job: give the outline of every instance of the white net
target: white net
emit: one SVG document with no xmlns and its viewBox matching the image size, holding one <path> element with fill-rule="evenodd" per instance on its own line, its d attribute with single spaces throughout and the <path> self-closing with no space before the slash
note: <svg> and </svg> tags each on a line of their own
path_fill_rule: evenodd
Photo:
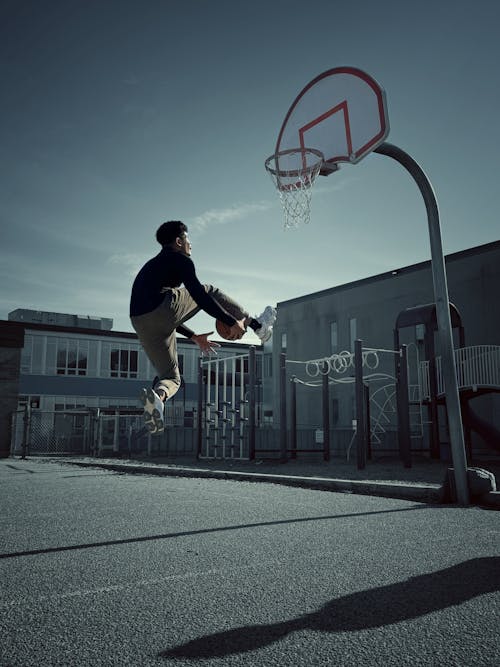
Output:
<svg viewBox="0 0 500 667">
<path fill-rule="evenodd" d="M 264 164 L 277 190 L 283 207 L 285 219 L 284 224 L 285 229 L 297 228 L 302 223 L 307 225 L 310 221 L 310 205 L 313 185 L 323 163 L 324 157 L 319 150 L 307 148 L 298 148 L 283 151 L 269 157 Z"/>
</svg>

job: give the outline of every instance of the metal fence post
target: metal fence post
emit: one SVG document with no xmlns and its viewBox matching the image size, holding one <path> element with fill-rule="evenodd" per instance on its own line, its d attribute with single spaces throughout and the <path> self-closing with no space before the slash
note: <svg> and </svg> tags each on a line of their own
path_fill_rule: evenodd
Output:
<svg viewBox="0 0 500 667">
<path fill-rule="evenodd" d="M 295 375 L 290 379 L 291 385 L 291 396 L 290 403 L 291 423 L 290 427 L 291 445 L 290 447 L 291 451 L 291 459 L 297 459 L 297 419 L 296 390 L 296 377 Z"/>
<path fill-rule="evenodd" d="M 354 342 L 355 348 L 355 384 L 356 406 L 357 431 L 356 438 L 357 460 L 357 466 L 360 470 L 366 468 L 366 448 L 365 437 L 366 433 L 364 401 L 363 365 L 362 348 L 362 341 L 358 339 Z"/>
<path fill-rule="evenodd" d="M 203 407 L 203 373 L 202 358 L 200 355 L 198 363 L 198 383 L 197 406 L 196 424 L 197 434 L 196 457 L 198 460 L 202 453 L 202 429 Z"/>
<path fill-rule="evenodd" d="M 26 459 L 29 449 L 30 430 L 31 422 L 31 411 L 30 406 L 28 401 L 25 406 L 23 421 L 24 421 L 22 451 L 21 459 Z"/>
<path fill-rule="evenodd" d="M 280 380 L 280 461 L 284 464 L 287 460 L 287 421 L 286 398 L 287 387 L 286 384 L 286 354 L 281 352 L 280 357 L 279 382 Z"/>
<path fill-rule="evenodd" d="M 402 345 L 400 362 L 399 375 L 397 379 L 398 383 L 397 391 L 399 399 L 398 403 L 399 411 L 398 417 L 399 427 L 399 445 L 400 455 L 405 468 L 411 468 L 411 452 L 410 429 L 409 404 L 408 389 L 408 373 L 407 350 L 407 345 Z"/>
<path fill-rule="evenodd" d="M 101 456 L 102 442 L 102 417 L 100 412 L 100 408 L 97 408 L 96 415 L 96 435 L 95 433 L 96 441 L 96 446 L 95 448 L 96 456 L 99 457 Z"/>
<path fill-rule="evenodd" d="M 323 423 L 323 458 L 326 462 L 330 460 L 330 431 L 329 408 L 329 386 L 328 365 L 325 360 L 323 363 L 322 392 L 322 401 Z"/>
<path fill-rule="evenodd" d="M 114 421 L 113 444 L 113 450 L 112 450 L 115 454 L 119 452 L 119 411 L 115 409 Z"/>
<path fill-rule="evenodd" d="M 249 429 L 249 460 L 255 460 L 255 440 L 256 402 L 256 362 L 255 347 L 250 345 L 249 352 L 249 423 L 248 421 Z"/>
<path fill-rule="evenodd" d="M 368 385 L 364 384 L 363 386 L 364 396 L 364 404 L 365 416 L 364 420 L 365 424 L 365 434 L 364 438 L 365 446 L 365 450 L 368 460 L 372 460 L 371 439 L 371 427 L 370 404 L 370 391 Z"/>
</svg>

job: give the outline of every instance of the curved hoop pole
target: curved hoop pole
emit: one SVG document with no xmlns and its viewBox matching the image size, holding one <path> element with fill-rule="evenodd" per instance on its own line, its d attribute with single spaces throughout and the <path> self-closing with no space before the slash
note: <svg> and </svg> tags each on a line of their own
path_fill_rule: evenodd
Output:
<svg viewBox="0 0 500 667">
<path fill-rule="evenodd" d="M 418 185 L 426 206 L 431 250 L 431 262 L 438 328 L 439 332 L 445 395 L 448 417 L 455 482 L 458 504 L 468 505 L 470 501 L 467 474 L 467 466 L 462 422 L 454 353 L 447 282 L 440 227 L 439 214 L 436 198 L 431 184 L 424 172 L 415 160 L 403 150 L 385 141 L 373 151 L 392 158 L 401 164 L 410 174 Z"/>
</svg>

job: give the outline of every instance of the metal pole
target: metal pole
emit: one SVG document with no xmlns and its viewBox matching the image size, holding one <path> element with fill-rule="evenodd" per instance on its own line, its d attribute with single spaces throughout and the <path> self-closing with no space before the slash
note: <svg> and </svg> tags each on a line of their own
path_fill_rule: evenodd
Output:
<svg viewBox="0 0 500 667">
<path fill-rule="evenodd" d="M 211 360 L 209 359 L 207 363 L 207 381 L 206 398 L 205 407 L 206 405 L 205 414 L 205 456 L 210 456 L 210 439 L 212 415 L 211 392 Z"/>
<path fill-rule="evenodd" d="M 97 434 L 98 432 L 97 447 L 97 456 L 100 457 L 102 453 L 103 425 L 103 416 L 100 411 L 99 408 L 97 411 L 98 419 Z"/>
<path fill-rule="evenodd" d="M 431 252 L 431 262 L 442 365 L 448 419 L 457 498 L 458 504 L 465 505 L 470 504 L 467 474 L 467 466 L 454 353 L 447 282 L 441 236 L 438 206 L 432 187 L 427 177 L 417 162 L 401 149 L 392 144 L 384 142 L 374 151 L 394 159 L 407 169 L 419 187 L 426 206 Z"/>
<path fill-rule="evenodd" d="M 431 458 L 439 460 L 440 456 L 439 429 L 439 417 L 437 395 L 438 397 L 436 367 L 436 361 L 434 339 L 434 331 L 426 326 L 425 345 L 425 353 L 429 363 L 429 375 L 430 403 L 428 410 L 431 422 L 430 427 L 430 448 Z"/>
<path fill-rule="evenodd" d="M 222 405 L 221 413 L 222 425 L 222 458 L 225 459 L 226 457 L 226 448 L 227 426 L 227 361 L 223 360 L 222 364 L 223 376 L 223 382 Z M 231 455 L 233 454 L 231 451 Z"/>
<path fill-rule="evenodd" d="M 245 386 L 244 379 L 245 375 L 244 366 L 244 356 L 241 356 L 239 360 L 239 365 L 240 369 L 239 373 L 240 385 L 239 414 L 239 457 L 243 459 L 244 449 L 244 424 L 246 419 L 245 404 Z"/>
<path fill-rule="evenodd" d="M 292 376 L 291 381 L 291 405 L 290 409 L 291 413 L 291 424 L 290 428 L 291 440 L 291 459 L 297 459 L 297 426 L 296 393 L 296 376 Z"/>
<path fill-rule="evenodd" d="M 231 448 L 232 456 L 237 456 L 236 449 L 235 431 L 236 427 L 236 368 L 237 360 L 235 356 L 231 361 L 232 365 L 231 388 L 232 386 L 231 401 Z"/>
<path fill-rule="evenodd" d="M 284 464 L 287 460 L 287 421 L 286 398 L 286 353 L 280 353 L 280 370 L 279 374 L 280 386 L 280 461 Z"/>
<path fill-rule="evenodd" d="M 330 461 L 330 433 L 329 410 L 329 386 L 328 365 L 326 361 L 323 364 L 322 391 L 323 434 L 323 455 L 324 461 Z"/>
<path fill-rule="evenodd" d="M 357 464 L 359 470 L 366 468 L 365 417 L 364 401 L 365 399 L 364 393 L 363 372 L 362 341 L 358 339 L 354 342 L 355 348 L 355 388 L 356 410 L 357 429 L 356 434 Z"/>
<path fill-rule="evenodd" d="M 21 459 L 26 459 L 29 444 L 30 432 L 30 423 L 31 411 L 29 399 L 25 406 L 24 413 L 23 421 L 24 421 L 22 450 L 21 453 Z"/>
<path fill-rule="evenodd" d="M 202 428 L 203 406 L 203 374 L 202 357 L 199 357 L 198 366 L 198 384 L 197 407 L 196 423 L 197 437 L 196 458 L 199 459 L 202 452 Z"/>
<path fill-rule="evenodd" d="M 400 366 L 397 380 L 398 384 L 397 389 L 399 397 L 399 401 L 398 405 L 399 411 L 398 415 L 399 429 L 399 449 L 401 458 L 405 468 L 411 468 L 412 464 L 411 459 L 410 420 L 409 413 L 408 376 L 407 345 L 403 344 L 401 348 L 401 356 L 399 360 Z"/>
<path fill-rule="evenodd" d="M 365 450 L 368 460 L 372 460 L 371 437 L 371 427 L 370 404 L 370 395 L 369 386 L 365 384 L 363 385 L 364 399 L 365 421 L 365 435 L 364 439 L 365 445 Z"/>
<path fill-rule="evenodd" d="M 113 444 L 113 453 L 116 453 L 115 454 L 119 452 L 119 411 L 115 410 L 114 417 L 114 421 Z"/>
<path fill-rule="evenodd" d="M 215 360 L 215 381 L 214 388 L 215 392 L 214 397 L 214 422 L 213 435 L 214 441 L 213 443 L 214 455 L 217 459 L 218 456 L 219 442 L 219 389 L 220 389 L 219 385 L 220 381 L 219 376 L 219 368 L 220 364 L 219 360 Z"/>
<path fill-rule="evenodd" d="M 249 460 L 255 460 L 255 433 L 256 399 L 256 364 L 255 347 L 251 346 L 249 349 Z"/>
</svg>

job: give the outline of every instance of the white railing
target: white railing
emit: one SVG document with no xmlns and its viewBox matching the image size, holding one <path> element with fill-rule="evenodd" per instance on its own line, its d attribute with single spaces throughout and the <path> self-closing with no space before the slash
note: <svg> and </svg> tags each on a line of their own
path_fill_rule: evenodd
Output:
<svg viewBox="0 0 500 667">
<path fill-rule="evenodd" d="M 500 346 L 485 345 L 454 349 L 458 389 L 476 388 L 500 388 Z M 425 399 L 430 399 L 429 361 L 422 361 L 420 375 L 422 383 L 422 394 Z M 444 394 L 444 382 L 441 365 L 441 357 L 436 357 L 437 395 Z"/>
</svg>

